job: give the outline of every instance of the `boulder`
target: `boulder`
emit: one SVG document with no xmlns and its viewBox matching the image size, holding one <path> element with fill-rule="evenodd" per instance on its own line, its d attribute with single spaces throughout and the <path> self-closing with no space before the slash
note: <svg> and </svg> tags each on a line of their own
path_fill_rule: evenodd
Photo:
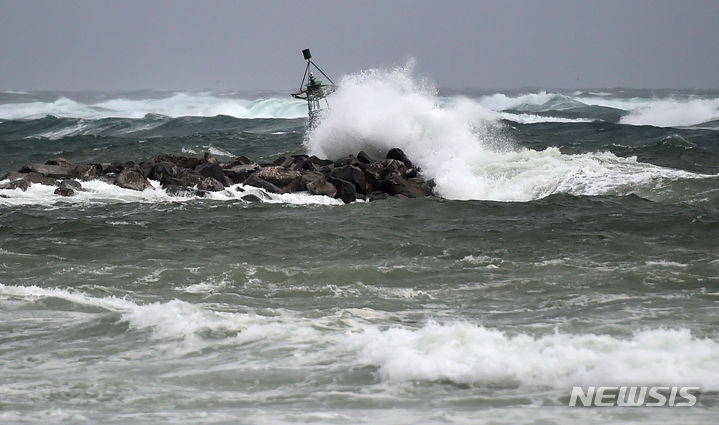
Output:
<svg viewBox="0 0 719 425">
<path fill-rule="evenodd" d="M 20 190 L 25 191 L 29 188 L 30 184 L 27 180 L 21 179 L 19 180 L 15 180 L 7 183 L 1 184 L 0 185 L 0 189 L 11 190 L 18 189 L 22 189 Z"/>
<path fill-rule="evenodd" d="M 46 160 L 45 165 L 52 165 L 68 167 L 72 167 L 72 165 L 69 161 L 64 158 L 59 157 L 47 161 Z"/>
<path fill-rule="evenodd" d="M 219 161 L 212 155 L 208 152 L 204 152 L 203 159 L 204 160 L 200 161 L 200 164 L 205 163 L 215 164 L 219 164 Z"/>
<path fill-rule="evenodd" d="M 356 190 L 354 184 L 345 180 L 333 177 L 329 177 L 327 180 L 337 188 L 337 191 L 334 197 L 341 200 L 346 203 L 352 202 L 356 200 Z"/>
<path fill-rule="evenodd" d="M 94 179 L 101 175 L 103 172 L 102 166 L 99 164 L 79 164 L 74 167 L 72 175 L 74 178 L 78 178 L 86 181 Z"/>
<path fill-rule="evenodd" d="M 360 151 L 357 156 L 357 158 L 358 162 L 366 164 L 370 164 L 374 162 L 376 162 L 377 161 L 364 151 Z"/>
<path fill-rule="evenodd" d="M 362 170 L 356 167 L 351 165 L 346 165 L 348 166 L 336 167 L 331 171 L 331 176 L 353 183 L 355 187 L 357 193 L 367 194 L 367 188 L 365 176 Z"/>
<path fill-rule="evenodd" d="M 153 158 L 152 163 L 168 162 L 173 164 L 178 167 L 183 168 L 194 169 L 201 162 L 200 158 L 182 156 L 167 154 L 162 154 Z"/>
<path fill-rule="evenodd" d="M 423 197 L 427 195 L 423 189 L 423 188 L 417 186 L 415 182 L 406 179 L 397 171 L 390 171 L 383 181 L 381 189 L 391 195 L 403 195 L 409 198 Z"/>
<path fill-rule="evenodd" d="M 179 178 L 179 168 L 173 163 L 164 161 L 166 162 L 155 163 L 151 170 L 148 174 L 142 173 L 149 179 L 164 182 L 171 178 Z"/>
<path fill-rule="evenodd" d="M 233 184 L 231 179 L 225 175 L 225 170 L 216 163 L 212 163 L 208 162 L 208 163 L 198 165 L 195 169 L 197 173 L 204 177 L 210 177 L 216 180 L 225 186 L 229 186 Z"/>
<path fill-rule="evenodd" d="M 54 192 L 54 194 L 67 197 L 70 196 L 74 196 L 75 192 L 72 188 L 66 187 L 58 187 Z"/>
<path fill-rule="evenodd" d="M 161 182 L 162 187 L 166 188 L 172 185 L 186 187 L 193 187 L 200 183 L 203 179 L 203 177 L 197 173 L 192 170 L 181 168 L 178 167 L 177 177 L 168 177 L 164 178 Z"/>
<path fill-rule="evenodd" d="M 244 156 L 238 156 L 231 164 L 231 166 L 240 165 L 256 165 L 256 163 L 248 158 Z"/>
<path fill-rule="evenodd" d="M 309 158 L 304 158 L 296 163 L 293 167 L 293 168 L 297 170 L 301 170 L 318 171 L 320 167 L 316 164 Z"/>
<path fill-rule="evenodd" d="M 118 164 L 110 164 L 103 167 L 102 166 L 102 171 L 104 175 L 112 174 L 116 175 L 120 173 L 122 171 L 122 167 Z"/>
<path fill-rule="evenodd" d="M 391 159 L 398 160 L 404 163 L 407 168 L 412 168 L 413 166 L 412 162 L 408 158 L 403 151 L 399 148 L 392 148 L 387 152 L 386 159 Z"/>
<path fill-rule="evenodd" d="M 352 155 L 349 155 L 349 156 L 341 158 L 333 162 L 334 167 L 340 167 L 349 165 L 353 165 L 358 162 L 356 158 Z"/>
<path fill-rule="evenodd" d="M 206 177 L 200 181 L 197 185 L 197 189 L 203 191 L 220 191 L 224 190 L 224 186 L 221 182 L 216 179 L 212 177 Z"/>
<path fill-rule="evenodd" d="M 200 191 L 190 188 L 182 186 L 174 185 L 169 185 L 164 188 L 167 194 L 171 196 L 182 197 L 200 196 L 201 197 L 207 193 L 204 191 Z"/>
<path fill-rule="evenodd" d="M 15 171 L 11 171 L 3 176 L 0 180 L 5 180 L 7 179 L 11 181 L 22 179 L 28 174 Z"/>
<path fill-rule="evenodd" d="M 120 187 L 133 190 L 142 191 L 152 186 L 142 173 L 138 166 L 124 168 L 117 176 L 114 183 L 114 184 Z"/>
<path fill-rule="evenodd" d="M 306 184 L 306 190 L 314 195 L 322 195 L 330 197 L 334 197 L 337 193 L 337 188 L 333 184 L 328 182 L 324 176 L 320 175 L 317 179 L 311 181 Z"/>
<path fill-rule="evenodd" d="M 372 191 L 374 192 L 370 193 L 368 198 L 370 202 L 371 201 L 384 200 L 389 199 L 390 195 L 389 196 L 386 192 L 378 191 Z"/>
<path fill-rule="evenodd" d="M 143 161 L 138 165 L 141 171 L 146 178 L 149 178 L 149 176 L 155 164 L 149 161 Z"/>
<path fill-rule="evenodd" d="M 252 173 L 244 182 L 243 184 L 261 188 L 269 192 L 276 193 L 285 193 L 282 189 L 271 183 L 258 176 L 257 173 Z"/>
<path fill-rule="evenodd" d="M 257 196 L 253 194 L 248 194 L 244 195 L 240 198 L 242 201 L 254 203 L 261 202 L 263 201 Z"/>
<path fill-rule="evenodd" d="M 301 173 L 296 170 L 291 170 L 278 166 L 269 166 L 259 170 L 252 174 L 253 175 L 275 186 L 282 191 L 278 193 L 294 192 L 303 189 L 300 187 L 301 181 Z"/>
<path fill-rule="evenodd" d="M 57 186 L 58 184 L 57 180 L 54 178 L 46 176 L 36 172 L 31 172 L 26 174 L 23 178 L 27 182 L 35 184 L 41 184 L 49 186 Z"/>
<path fill-rule="evenodd" d="M 62 181 L 59 185 L 59 189 L 70 189 L 76 191 L 82 190 L 82 187 L 80 183 L 75 180 L 67 179 Z M 63 195 L 66 196 L 68 195 Z"/>
<path fill-rule="evenodd" d="M 326 159 L 321 159 L 314 155 L 307 157 L 307 159 L 308 159 L 313 163 L 319 167 L 330 165 L 334 163 L 334 161 Z"/>
<path fill-rule="evenodd" d="M 258 169 L 259 169 L 259 165 L 255 164 L 239 164 L 233 166 L 230 168 L 223 170 L 225 176 L 228 177 L 233 184 L 242 183 L 246 180 L 249 175 L 253 173 Z"/>
<path fill-rule="evenodd" d="M 64 178 L 73 177 L 73 167 L 69 164 L 44 164 L 40 165 L 38 164 L 30 166 L 30 170 L 48 177 L 57 178 Z"/>
</svg>

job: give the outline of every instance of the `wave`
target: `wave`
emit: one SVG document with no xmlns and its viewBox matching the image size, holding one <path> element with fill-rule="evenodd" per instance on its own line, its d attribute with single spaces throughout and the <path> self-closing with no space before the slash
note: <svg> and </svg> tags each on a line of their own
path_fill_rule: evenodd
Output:
<svg viewBox="0 0 719 425">
<path fill-rule="evenodd" d="M 525 112 L 560 117 L 572 116 L 611 121 L 632 125 L 648 125 L 660 127 L 671 127 L 694 126 L 706 122 L 719 119 L 719 98 L 707 98 L 692 96 L 671 96 L 663 98 L 643 98 L 639 97 L 627 98 L 617 97 L 607 92 L 575 92 L 570 95 L 541 91 L 511 97 L 501 93 L 479 97 L 478 102 L 485 107 L 497 111 Z"/>
<path fill-rule="evenodd" d="M 171 117 L 190 116 L 210 116 L 225 115 L 240 118 L 301 118 L 306 116 L 306 105 L 300 101 L 273 97 L 253 100 L 224 97 L 203 93 L 176 93 L 168 97 L 157 99 L 147 99 L 135 100 L 120 98 L 94 103 L 84 103 L 65 97 L 61 97 L 51 102 L 42 102 L 10 103 L 0 104 L 0 119 L 37 119 L 50 115 L 55 117 L 93 119 L 112 118 L 141 118 L 148 114 L 158 114 Z"/>
<path fill-rule="evenodd" d="M 506 133 L 500 120 L 505 117 L 476 100 L 466 98 L 438 99 L 433 88 L 413 79 L 409 66 L 386 70 L 371 70 L 344 77 L 330 100 L 331 106 L 316 127 L 309 132 L 305 144 L 309 153 L 322 157 L 337 158 L 364 150 L 379 156 L 392 147 L 401 147 L 422 169 L 426 176 L 435 180 L 438 194 L 446 198 L 509 201 L 529 201 L 557 193 L 577 195 L 625 195 L 656 186 L 667 180 L 699 178 L 708 176 L 637 162 L 635 157 L 623 158 L 607 152 L 563 154 L 554 146 L 541 151 L 518 147 Z M 524 96 L 521 101 L 563 103 L 553 95 Z"/>
<path fill-rule="evenodd" d="M 98 180 L 82 182 L 83 190 L 75 192 L 70 198 L 54 194 L 56 187 L 39 184 L 33 184 L 25 191 L 18 189 L 0 189 L 0 206 L 37 205 L 47 206 L 72 204 L 123 203 L 137 202 L 142 203 L 171 202 L 184 202 L 200 199 L 205 199 L 217 201 L 243 201 L 243 197 L 253 194 L 253 200 L 265 203 L 278 203 L 300 205 L 344 205 L 341 200 L 319 195 L 313 195 L 307 192 L 301 192 L 282 194 L 271 193 L 260 188 L 238 184 L 226 188 L 222 191 L 214 192 L 207 192 L 204 197 L 192 196 L 176 196 L 169 194 L 161 187 L 159 181 L 149 180 L 153 187 L 142 191 L 126 189 Z M 10 181 L 4 180 L 0 184 Z"/>
<path fill-rule="evenodd" d="M 382 380 L 388 382 L 424 381 L 508 387 L 525 386 L 543 386 L 562 389 L 575 385 L 649 385 L 654 384 L 697 385 L 706 390 L 719 390 L 719 342 L 712 339 L 695 337 L 688 329 L 645 329 L 625 337 L 591 333 L 574 334 L 556 331 L 550 334 L 511 333 L 468 322 L 426 323 L 417 327 L 397 326 L 386 328 L 366 318 L 366 310 L 355 316 L 351 308 L 342 314 L 355 319 L 337 323 L 333 314 L 327 317 L 306 317 L 281 309 L 269 317 L 241 312 L 214 311 L 210 305 L 194 304 L 179 300 L 141 304 L 126 298 L 92 296 L 76 290 L 0 284 L 0 301 L 30 302 L 39 298 L 55 298 L 120 314 L 121 320 L 129 323 L 131 331 L 150 332 L 153 338 L 165 344 L 173 343 L 177 351 L 198 350 L 213 346 L 233 344 L 240 350 L 252 343 L 254 349 L 266 349 L 273 354 L 265 357 L 255 355 L 252 360 L 264 363 L 265 367 L 286 363 L 289 358 L 295 366 L 330 364 L 354 368 L 370 366 L 377 369 Z"/>
</svg>

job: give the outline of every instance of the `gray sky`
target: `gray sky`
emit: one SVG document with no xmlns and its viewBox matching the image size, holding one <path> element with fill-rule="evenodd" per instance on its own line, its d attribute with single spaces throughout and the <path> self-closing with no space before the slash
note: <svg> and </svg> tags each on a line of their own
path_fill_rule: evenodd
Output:
<svg viewBox="0 0 719 425">
<path fill-rule="evenodd" d="M 299 50 L 310 46 L 316 62 L 334 77 L 372 67 L 400 65 L 412 57 L 417 59 L 417 71 L 440 87 L 455 88 L 580 87 L 719 88 L 719 1 L 604 0 L 520 1 L 423 1 L 365 1 L 186 1 L 175 0 L 71 1 L 0 0 L 0 89 L 47 89 L 70 90 L 93 89 L 283 89 L 298 86 L 304 64 Z"/>
</svg>

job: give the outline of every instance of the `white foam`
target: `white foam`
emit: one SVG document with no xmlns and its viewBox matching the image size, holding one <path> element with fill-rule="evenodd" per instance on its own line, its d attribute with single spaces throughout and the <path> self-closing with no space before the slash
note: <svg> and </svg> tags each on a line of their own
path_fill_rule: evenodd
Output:
<svg viewBox="0 0 719 425">
<path fill-rule="evenodd" d="M 411 69 L 406 67 L 388 71 L 372 70 L 344 77 L 330 100 L 331 106 L 305 142 L 309 153 L 324 157 L 336 158 L 363 150 L 378 156 L 395 147 L 399 147 L 422 168 L 424 175 L 435 180 L 438 194 L 449 199 L 481 199 L 505 201 L 525 201 L 541 198 L 554 193 L 568 193 L 578 195 L 627 194 L 646 186 L 653 187 L 659 179 L 676 179 L 702 177 L 695 174 L 637 162 L 635 158 L 622 158 L 609 153 L 588 153 L 577 155 L 565 155 L 553 147 L 540 151 L 518 148 L 503 135 L 499 119 L 502 115 L 471 99 L 456 98 L 443 102 L 436 97 L 433 89 L 411 78 Z M 541 93 L 524 96 L 516 102 L 545 102 L 557 95 Z M 507 106 L 506 96 L 502 95 L 494 99 L 503 108 Z"/>
<path fill-rule="evenodd" d="M 141 118 L 148 114 L 159 114 L 172 117 L 187 116 L 210 116 L 225 115 L 240 118 L 300 118 L 306 116 L 306 106 L 303 102 L 287 98 L 268 98 L 255 100 L 221 97 L 208 93 L 184 93 L 180 92 L 164 98 L 135 100 L 125 99 L 115 99 L 92 104 L 86 104 L 64 97 L 59 98 L 52 102 L 33 102 L 0 104 L 0 119 L 34 119 L 50 115 L 59 117 L 95 119 L 112 117 Z"/>
<path fill-rule="evenodd" d="M 197 199 L 208 199 L 220 201 L 240 200 L 244 195 L 252 194 L 256 196 L 264 203 L 280 203 L 300 205 L 340 205 L 344 203 L 340 200 L 320 195 L 313 195 L 307 192 L 299 192 L 283 194 L 277 194 L 268 192 L 263 189 L 239 184 L 228 187 L 223 191 L 213 192 L 207 192 L 205 197 L 187 196 L 171 196 L 161 187 L 159 182 L 150 180 L 152 187 L 141 191 L 126 189 L 98 180 L 81 182 L 84 191 L 75 191 L 75 195 L 68 197 L 54 194 L 56 187 L 39 184 L 33 184 L 25 191 L 18 189 L 0 189 L 0 205 L 44 205 L 71 204 L 109 203 L 118 202 L 125 203 L 136 202 L 145 203 L 168 202 L 184 202 Z M 0 184 L 10 181 L 3 180 Z"/>
<path fill-rule="evenodd" d="M 652 383 L 679 385 L 699 385 L 705 390 L 719 388 L 719 343 L 713 340 L 693 337 L 687 329 L 673 330 L 660 329 L 640 331 L 630 338 L 620 338 L 607 335 L 554 333 L 550 335 L 537 336 L 521 333 L 514 335 L 468 323 L 439 324 L 430 323 L 420 329 L 392 328 L 385 330 L 371 328 L 359 333 L 349 335 L 346 342 L 359 353 L 361 362 L 379 367 L 383 378 L 390 381 L 409 381 L 414 380 L 449 381 L 462 384 L 537 385 L 564 388 L 574 385 L 598 385 L 607 384 L 624 385 Z"/>
</svg>

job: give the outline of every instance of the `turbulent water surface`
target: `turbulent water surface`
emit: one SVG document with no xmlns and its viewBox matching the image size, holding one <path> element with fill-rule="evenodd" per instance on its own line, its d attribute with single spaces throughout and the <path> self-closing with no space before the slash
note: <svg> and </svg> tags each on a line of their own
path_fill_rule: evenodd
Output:
<svg viewBox="0 0 719 425">
<path fill-rule="evenodd" d="M 465 423 L 716 423 L 719 381 L 719 92 L 620 90 L 494 92 L 434 90 L 401 70 L 372 71 L 346 76 L 330 100 L 332 107 L 311 134 L 305 134 L 305 107 L 280 93 L 63 93 L 5 92 L 0 94 L 0 174 L 59 156 L 76 163 L 149 158 L 162 152 L 199 156 L 208 151 L 222 160 L 242 154 L 259 160 L 303 152 L 334 158 L 364 149 L 377 155 L 398 145 L 437 183 L 437 197 L 344 205 L 328 198 L 303 194 L 264 196 L 264 203 L 244 203 L 232 188 L 206 199 L 174 198 L 160 188 L 136 192 L 97 182 L 82 183 L 87 190 L 65 199 L 41 184 L 0 193 L 0 421 L 49 423 Z M 700 402 L 693 408 L 568 408 L 572 385 L 618 385 L 701 386 Z"/>
</svg>

